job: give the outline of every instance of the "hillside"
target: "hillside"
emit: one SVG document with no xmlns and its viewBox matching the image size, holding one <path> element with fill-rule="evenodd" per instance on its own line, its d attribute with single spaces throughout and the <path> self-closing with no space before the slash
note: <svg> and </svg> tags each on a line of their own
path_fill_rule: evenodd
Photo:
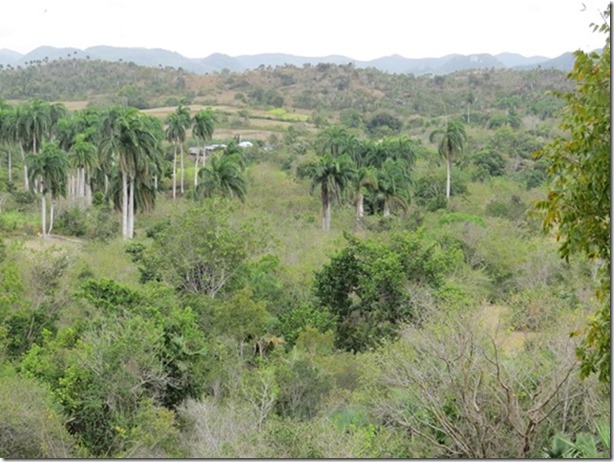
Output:
<svg viewBox="0 0 614 462">
<path fill-rule="evenodd" d="M 468 69 L 513 68 L 534 68 L 538 66 L 547 69 L 571 70 L 571 63 L 562 57 L 550 58 L 536 56 L 527 58 L 518 54 L 504 53 L 495 56 L 487 54 L 460 55 L 456 54 L 439 57 L 414 59 L 396 55 L 363 61 L 343 56 L 304 57 L 287 54 L 273 53 L 233 56 L 217 53 L 201 58 L 187 58 L 176 52 L 160 49 L 100 46 L 89 47 L 83 50 L 75 48 L 59 48 L 42 46 L 24 55 L 8 50 L 0 51 L 0 65 L 13 67 L 22 66 L 38 62 L 47 62 L 71 58 L 131 62 L 139 65 L 153 67 L 168 66 L 201 74 L 221 71 L 225 69 L 231 71 L 253 70 L 261 67 L 274 67 L 288 65 L 298 66 L 324 64 L 335 64 L 339 65 L 351 63 L 358 68 L 368 68 L 373 67 L 384 72 L 420 75 L 428 74 L 442 75 Z"/>
<path fill-rule="evenodd" d="M 609 56 L 586 58 L 582 72 L 591 85 L 569 79 L 567 71 L 546 68 L 508 69 L 525 59 L 516 55 L 454 55 L 418 63 L 395 55 L 378 61 L 387 71 L 329 56 L 336 64 L 283 55 L 260 57 L 213 56 L 192 64 L 217 67 L 214 73 L 191 72 L 180 55 L 162 50 L 120 50 L 102 47 L 82 51 L 42 49 L 24 65 L 0 69 L 0 458 L 33 458 L 480 459 L 579 456 L 608 458 L 611 405 L 607 360 L 584 376 L 586 364 L 578 360 L 589 319 L 604 309 L 598 328 L 608 327 L 609 211 Z M 572 190 L 573 216 L 588 220 L 589 227 L 564 222 L 558 229 L 544 229 L 544 199 L 567 200 Z M 556 231 L 572 229 L 577 248 L 594 238 L 600 253 L 573 252 L 564 260 Z M 584 168 L 579 176 L 566 151 L 558 158 L 557 146 L 565 146 Z M 396 66 L 422 66 L 420 72 L 394 71 Z M 554 95 L 573 91 L 573 105 Z M 551 194 L 553 170 L 562 195 Z M 562 121 L 581 128 L 570 134 Z"/>
<path fill-rule="evenodd" d="M 152 68 L 125 62 L 111 63 L 99 60 L 73 59 L 40 63 L 23 68 L 0 70 L 0 98 L 15 100 L 35 97 L 61 101 L 123 102 L 141 108 L 172 105 L 179 101 L 216 105 L 228 105 L 236 107 L 280 107 L 311 112 L 331 111 L 337 114 L 346 110 L 365 114 L 380 110 L 390 110 L 405 118 L 413 116 L 434 117 L 463 112 L 474 112 L 477 121 L 482 117 L 484 124 L 494 111 L 507 111 L 510 105 L 522 112 L 540 117 L 555 110 L 558 103 L 547 92 L 553 89 L 568 89 L 564 71 L 538 69 L 521 71 L 504 69 L 466 70 L 442 76 L 419 76 L 385 73 L 372 68 L 362 69 L 350 64 L 344 65 L 322 64 L 299 67 L 289 64 L 274 68 L 265 68 L 237 73 L 224 72 L 210 75 L 200 75 L 174 69 L 170 67 Z M 462 58 L 450 56 L 451 61 Z"/>
</svg>

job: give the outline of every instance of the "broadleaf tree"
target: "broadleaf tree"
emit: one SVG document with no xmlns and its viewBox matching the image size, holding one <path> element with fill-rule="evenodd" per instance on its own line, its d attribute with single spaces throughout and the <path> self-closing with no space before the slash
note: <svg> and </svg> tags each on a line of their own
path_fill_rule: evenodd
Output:
<svg viewBox="0 0 614 462">
<path fill-rule="evenodd" d="M 604 14 L 604 24 L 593 28 L 607 34 L 603 51 L 587 53 L 580 51 L 575 52 L 576 61 L 568 79 L 576 83 L 573 91 L 560 95 L 565 101 L 560 127 L 565 133 L 537 152 L 536 156 L 548 162 L 548 194 L 546 199 L 538 203 L 538 207 L 545 211 L 544 230 L 555 230 L 557 239 L 562 241 L 559 254 L 567 260 L 574 255 L 584 255 L 600 267 L 600 279 L 597 294 L 601 307 L 589 320 L 584 339 L 578 350 L 584 377 L 596 372 L 601 381 L 609 383 L 611 350 L 609 293 L 610 289 L 611 178 L 611 136 L 610 51 L 609 20 L 611 9 L 609 5 Z"/>
</svg>

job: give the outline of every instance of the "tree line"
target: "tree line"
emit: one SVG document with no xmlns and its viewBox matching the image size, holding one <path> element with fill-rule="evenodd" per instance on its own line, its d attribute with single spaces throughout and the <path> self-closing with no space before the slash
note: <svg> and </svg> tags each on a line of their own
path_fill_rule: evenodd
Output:
<svg viewBox="0 0 614 462">
<path fill-rule="evenodd" d="M 114 106 L 104 109 L 91 107 L 71 114 L 63 105 L 37 99 L 17 105 L 0 104 L 0 141 L 7 164 L 7 183 L 10 188 L 15 188 L 14 166 L 15 156 L 19 154 L 23 172 L 22 188 L 35 192 L 41 199 L 42 236 L 52 233 L 55 204 L 61 198 L 66 198 L 72 203 L 91 205 L 93 196 L 98 193 L 122 213 L 122 236 L 130 240 L 134 235 L 134 214 L 136 210 L 145 211 L 153 209 L 161 178 L 168 176 L 168 164 L 164 139 L 173 147 L 172 170 L 173 198 L 176 197 L 178 172 L 177 165 L 178 149 L 180 160 L 180 192 L 184 193 L 184 146 L 186 139 L 186 130 L 192 128 L 193 137 L 203 142 L 202 158 L 196 155 L 194 185 L 196 198 L 219 194 L 244 197 L 247 188 L 241 151 L 232 143 L 221 153 L 215 154 L 205 166 L 205 143 L 212 139 L 216 119 L 215 113 L 210 108 L 199 111 L 192 120 L 186 107 L 181 106 L 166 119 L 164 127 L 159 119 L 145 114 L 134 108 Z M 197 189 L 199 177 L 202 184 Z"/>
</svg>

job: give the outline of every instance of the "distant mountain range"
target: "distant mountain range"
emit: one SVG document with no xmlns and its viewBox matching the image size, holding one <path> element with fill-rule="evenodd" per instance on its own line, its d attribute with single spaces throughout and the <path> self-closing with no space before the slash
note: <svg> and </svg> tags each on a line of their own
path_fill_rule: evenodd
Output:
<svg viewBox="0 0 614 462">
<path fill-rule="evenodd" d="M 276 53 L 234 56 L 216 53 L 204 58 L 188 58 L 178 53 L 162 49 L 134 48 L 99 46 L 92 47 L 82 50 L 75 48 L 61 48 L 42 46 L 24 55 L 11 50 L 0 49 L 0 65 L 23 66 L 36 61 L 51 61 L 61 59 L 85 59 L 132 62 L 139 65 L 153 67 L 167 67 L 182 68 L 190 72 L 202 74 L 221 71 L 225 69 L 232 71 L 240 71 L 254 69 L 260 66 L 282 66 L 286 64 L 301 67 L 306 64 L 315 65 L 321 63 L 344 64 L 352 63 L 359 68 L 372 67 L 385 72 L 441 75 L 468 69 L 501 68 L 513 68 L 528 69 L 537 67 L 558 69 L 568 71 L 572 68 L 574 61 L 573 53 L 566 53 L 554 59 L 541 56 L 525 57 L 515 53 L 459 55 L 453 54 L 437 58 L 410 59 L 397 54 L 368 61 L 361 61 L 342 56 L 307 57 Z"/>
</svg>

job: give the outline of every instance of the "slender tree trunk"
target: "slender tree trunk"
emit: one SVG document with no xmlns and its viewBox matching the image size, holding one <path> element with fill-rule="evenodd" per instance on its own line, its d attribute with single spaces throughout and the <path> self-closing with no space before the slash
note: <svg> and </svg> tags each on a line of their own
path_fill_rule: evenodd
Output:
<svg viewBox="0 0 614 462">
<path fill-rule="evenodd" d="M 181 172 L 180 185 L 180 189 L 182 196 L 184 193 L 184 160 L 183 147 L 184 146 L 180 145 L 180 164 Z"/>
<path fill-rule="evenodd" d="M 390 205 L 388 200 L 386 199 L 384 199 L 383 212 L 383 217 L 389 217 L 390 215 Z"/>
<path fill-rule="evenodd" d="M 446 186 L 446 197 L 447 201 L 449 201 L 451 188 L 451 160 L 449 156 L 446 160 L 447 171 Z"/>
<path fill-rule="evenodd" d="M 327 190 L 322 190 L 322 229 L 325 231 L 329 231 L 331 222 L 331 203 L 329 195 Z"/>
<path fill-rule="evenodd" d="M 106 196 L 108 193 L 109 183 L 109 179 L 107 174 L 104 174 L 104 191 Z"/>
<path fill-rule="evenodd" d="M 122 172 L 122 230 L 122 234 L 124 239 L 129 239 L 128 230 L 128 187 L 127 174 L 124 172 Z"/>
<path fill-rule="evenodd" d="M 129 239 L 132 239 L 134 236 L 134 213 L 135 193 L 134 188 L 135 190 L 135 179 L 132 177 L 130 177 L 129 192 L 128 216 L 128 231 Z"/>
<path fill-rule="evenodd" d="M 364 215 L 364 196 L 362 192 L 358 192 L 356 196 L 356 220 L 359 221 Z"/>
<path fill-rule="evenodd" d="M 172 195 L 174 201 L 176 198 L 177 180 L 176 175 L 177 177 L 177 154 L 176 143 L 174 146 L 173 171 L 173 193 Z"/>
<path fill-rule="evenodd" d="M 28 175 L 28 170 L 24 151 L 23 146 L 20 142 L 20 151 L 23 165 L 24 177 L 24 186 L 26 190 L 30 190 Z"/>
<path fill-rule="evenodd" d="M 45 238 L 46 236 L 46 198 L 45 194 L 41 194 L 41 210 L 42 230 L 42 237 Z"/>
<path fill-rule="evenodd" d="M 80 197 L 85 197 L 85 168 L 80 166 L 79 170 L 80 182 L 80 192 L 79 190 Z"/>
<path fill-rule="evenodd" d="M 49 228 L 47 234 L 47 235 L 51 235 L 52 229 L 53 229 L 54 219 L 54 200 L 52 196 L 50 199 L 50 213 Z"/>
<path fill-rule="evenodd" d="M 80 169 L 80 195 L 82 198 L 85 197 L 85 170 L 82 166 Z"/>
<path fill-rule="evenodd" d="M 84 178 L 85 188 L 85 192 L 86 204 L 91 206 L 92 202 L 92 194 L 91 179 L 89 174 Z"/>
</svg>

